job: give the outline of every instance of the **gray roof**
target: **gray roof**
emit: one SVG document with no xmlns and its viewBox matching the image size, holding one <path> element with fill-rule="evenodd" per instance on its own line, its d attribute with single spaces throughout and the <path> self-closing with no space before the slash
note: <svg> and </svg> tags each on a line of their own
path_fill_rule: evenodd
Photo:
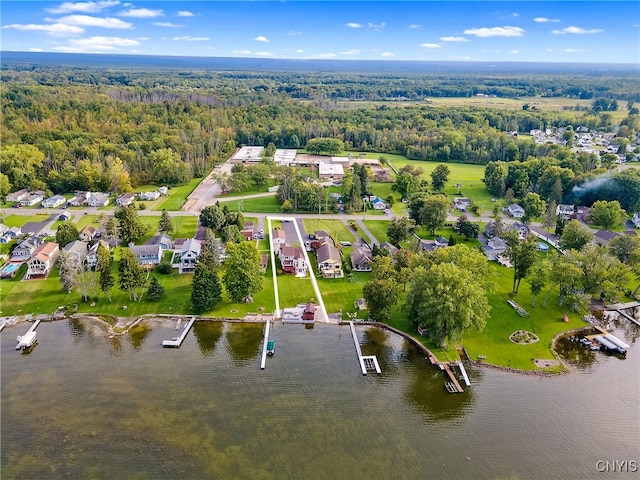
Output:
<svg viewBox="0 0 640 480">
<path fill-rule="evenodd" d="M 149 245 L 133 246 L 129 247 L 133 254 L 137 256 L 161 256 L 161 249 L 160 245 Z"/>
<path fill-rule="evenodd" d="M 329 243 L 326 243 L 319 248 L 316 253 L 317 257 L 318 263 L 322 263 L 328 260 L 333 260 L 337 262 L 341 262 L 340 252 L 338 250 L 335 246 Z"/>
<path fill-rule="evenodd" d="M 79 240 L 76 240 L 71 242 L 64 247 L 64 250 L 71 254 L 77 254 L 81 255 L 87 253 L 87 243 Z"/>
<path fill-rule="evenodd" d="M 187 240 L 182 244 L 181 251 L 182 254 L 192 251 L 196 253 L 196 255 L 200 255 L 202 245 L 200 241 L 195 239 L 196 238 L 192 238 Z"/>
</svg>

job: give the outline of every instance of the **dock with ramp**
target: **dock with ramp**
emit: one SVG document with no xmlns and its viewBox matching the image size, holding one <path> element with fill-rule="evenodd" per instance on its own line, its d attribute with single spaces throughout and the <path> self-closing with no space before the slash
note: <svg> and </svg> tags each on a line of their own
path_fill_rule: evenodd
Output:
<svg viewBox="0 0 640 480">
<path fill-rule="evenodd" d="M 353 321 L 350 321 L 349 323 L 355 346 L 361 368 L 363 375 L 367 375 L 368 371 L 375 371 L 377 374 L 381 374 L 381 370 L 376 356 L 363 356 L 362 353 Z"/>
<path fill-rule="evenodd" d="M 172 347 L 176 348 L 180 347 L 185 338 L 192 326 L 195 321 L 196 317 L 194 315 L 183 329 L 180 335 L 170 340 L 163 340 L 162 345 L 164 347 Z"/>
</svg>

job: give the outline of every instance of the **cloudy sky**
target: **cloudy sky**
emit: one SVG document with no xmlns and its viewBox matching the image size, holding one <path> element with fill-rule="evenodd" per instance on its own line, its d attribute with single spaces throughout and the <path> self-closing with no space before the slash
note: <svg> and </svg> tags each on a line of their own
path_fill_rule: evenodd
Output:
<svg viewBox="0 0 640 480">
<path fill-rule="evenodd" d="M 118 0 L 66 2 L 2 0 L 1 49 L 9 51 L 38 51 L 53 52 L 280 58 L 414 60 L 451 61 L 538 61 L 561 62 L 640 63 L 640 4 L 636 1 L 471 1 L 290 1 L 145 1 L 127 2 Z"/>
</svg>

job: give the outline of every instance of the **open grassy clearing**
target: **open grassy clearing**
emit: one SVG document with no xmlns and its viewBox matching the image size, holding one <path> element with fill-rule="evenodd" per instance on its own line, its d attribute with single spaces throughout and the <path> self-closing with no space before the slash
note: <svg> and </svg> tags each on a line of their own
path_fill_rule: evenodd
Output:
<svg viewBox="0 0 640 480">
<path fill-rule="evenodd" d="M 47 221 L 51 214 L 50 213 L 46 214 L 42 214 L 25 216 L 19 215 L 9 215 L 3 218 L 2 221 L 7 227 L 12 227 L 16 226 L 21 227 L 25 224 L 31 222 L 40 222 Z"/>
<path fill-rule="evenodd" d="M 173 187 L 168 190 L 168 197 L 161 197 L 155 202 L 151 208 L 154 210 L 161 210 L 165 209 L 169 211 L 176 211 L 180 210 L 186 201 L 186 199 L 196 187 L 203 179 L 201 178 L 195 178 L 185 185 L 181 186 Z"/>
<path fill-rule="evenodd" d="M 354 237 L 345 224 L 341 220 L 309 219 L 303 219 L 303 224 L 307 233 L 312 233 L 318 230 L 322 230 L 326 231 L 331 235 L 332 235 L 337 242 L 344 241 L 353 241 Z"/>
<path fill-rule="evenodd" d="M 354 305 L 356 299 L 362 297 L 362 289 L 364 284 L 368 279 L 369 274 L 362 272 L 352 272 L 354 281 L 352 283 L 347 277 L 340 279 L 325 279 L 321 277 L 317 277 L 318 286 L 324 301 L 327 313 L 337 313 L 342 309 L 344 319 L 347 319 L 347 312 L 358 312 L 358 318 L 364 319 L 368 313 L 365 311 L 357 311 Z"/>
<path fill-rule="evenodd" d="M 286 308 L 293 307 L 300 303 L 306 303 L 313 299 L 317 301 L 311 280 L 309 276 L 303 278 L 295 277 L 294 275 L 282 273 L 277 275 L 278 288 L 280 308 Z M 278 270 L 281 270 L 277 258 Z"/>
<path fill-rule="evenodd" d="M 240 200 L 233 200 L 220 202 L 221 206 L 226 206 L 231 211 L 245 211 L 255 213 L 272 213 L 274 214 L 282 212 L 280 203 L 275 193 L 273 196 L 268 196 L 256 198 Z"/>
<path fill-rule="evenodd" d="M 96 228 L 100 226 L 98 222 L 99 215 L 84 214 L 79 216 L 78 220 L 74 223 L 78 230 L 82 230 L 86 226 L 90 225 Z"/>
<path fill-rule="evenodd" d="M 363 222 L 365 226 L 371 233 L 375 238 L 378 243 L 388 242 L 387 232 L 389 223 L 389 221 L 377 220 L 367 220 Z"/>
<path fill-rule="evenodd" d="M 174 228 L 173 238 L 193 238 L 196 233 L 198 221 L 198 217 L 194 216 L 176 216 L 171 218 Z M 159 219 L 158 222 L 159 225 Z"/>
</svg>

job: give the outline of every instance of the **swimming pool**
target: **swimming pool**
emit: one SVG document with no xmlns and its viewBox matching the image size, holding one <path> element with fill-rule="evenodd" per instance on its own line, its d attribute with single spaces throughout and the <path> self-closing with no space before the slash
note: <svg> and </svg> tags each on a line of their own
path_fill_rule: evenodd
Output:
<svg viewBox="0 0 640 480">
<path fill-rule="evenodd" d="M 0 272 L 3 277 L 10 276 L 12 276 L 19 269 L 21 264 L 17 263 L 10 263 L 4 267 L 1 272 Z"/>
</svg>

